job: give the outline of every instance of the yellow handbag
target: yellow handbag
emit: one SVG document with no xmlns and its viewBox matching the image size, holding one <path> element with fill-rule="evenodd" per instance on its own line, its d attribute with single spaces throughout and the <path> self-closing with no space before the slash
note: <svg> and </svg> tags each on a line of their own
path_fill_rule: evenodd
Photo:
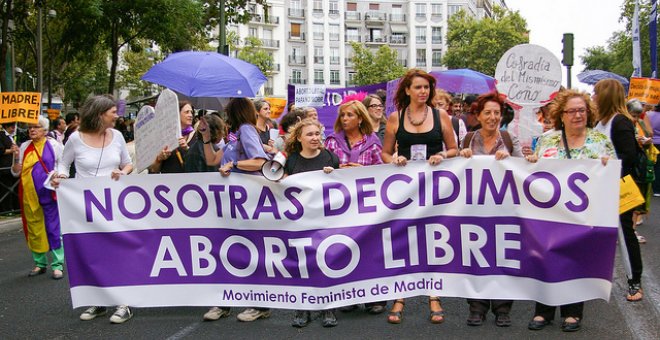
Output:
<svg viewBox="0 0 660 340">
<path fill-rule="evenodd" d="M 630 174 L 620 179 L 620 199 L 619 214 L 626 212 L 646 202 L 640 191 L 637 185 Z"/>
</svg>

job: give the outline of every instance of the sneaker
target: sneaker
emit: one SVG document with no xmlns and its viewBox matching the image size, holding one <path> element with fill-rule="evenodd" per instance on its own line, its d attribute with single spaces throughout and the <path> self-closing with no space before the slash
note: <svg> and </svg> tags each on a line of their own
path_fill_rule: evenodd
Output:
<svg viewBox="0 0 660 340">
<path fill-rule="evenodd" d="M 206 321 L 214 321 L 219 319 L 223 317 L 226 317 L 230 315 L 230 309 L 225 309 L 218 307 L 211 307 L 208 312 L 204 314 L 203 319 Z"/>
<path fill-rule="evenodd" d="M 110 318 L 110 322 L 114 324 L 120 324 L 125 322 L 132 318 L 132 312 L 131 312 L 129 307 L 124 305 L 120 305 L 122 306 L 118 306 L 115 312 Z"/>
<path fill-rule="evenodd" d="M 660 197 L 660 193 L 654 193 L 653 196 L 656 197 Z"/>
<path fill-rule="evenodd" d="M 107 307 L 93 306 L 87 309 L 80 315 L 80 319 L 84 321 L 88 321 L 93 319 L 97 317 L 98 316 L 105 315 L 107 312 Z"/>
<path fill-rule="evenodd" d="M 271 313 L 270 309 L 266 309 L 262 310 L 251 308 L 249 308 L 237 315 L 237 319 L 240 321 L 247 322 L 251 322 L 256 320 L 260 318 L 266 318 L 270 317 Z"/>
</svg>

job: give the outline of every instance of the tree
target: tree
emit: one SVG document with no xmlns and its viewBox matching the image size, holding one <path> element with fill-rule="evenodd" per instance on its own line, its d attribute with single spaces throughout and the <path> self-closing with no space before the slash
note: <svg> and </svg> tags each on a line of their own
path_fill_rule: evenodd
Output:
<svg viewBox="0 0 660 340">
<path fill-rule="evenodd" d="M 625 22 L 625 30 L 614 32 L 608 41 L 606 46 L 598 46 L 587 48 L 587 52 L 579 58 L 585 66 L 585 70 L 592 70 L 599 69 L 609 71 L 620 75 L 626 78 L 630 77 L 633 71 L 632 60 L 632 21 L 635 3 L 633 0 L 624 0 L 621 6 L 621 15 L 619 20 Z M 642 59 L 642 74 L 650 75 L 650 62 L 644 62 L 650 60 L 650 44 L 649 40 L 647 20 L 650 10 L 650 4 L 644 3 L 640 3 L 639 19 L 640 37 L 640 47 Z"/>
<path fill-rule="evenodd" d="M 350 42 L 354 53 L 352 59 L 356 73 L 354 80 L 357 85 L 364 85 L 375 84 L 384 82 L 399 78 L 405 74 L 406 68 L 400 65 L 397 60 L 397 51 L 392 49 L 386 45 L 381 45 L 375 54 L 372 50 L 357 42 Z"/>
<path fill-rule="evenodd" d="M 443 63 L 450 69 L 469 68 L 490 75 L 494 75 L 497 64 L 502 55 L 509 49 L 517 45 L 529 42 L 527 23 L 520 15 L 518 11 L 512 12 L 496 6 L 493 10 L 493 17 L 478 20 L 468 15 L 462 10 L 449 18 L 448 23 L 447 42 L 448 46 L 447 51 L 443 58 Z"/>
<path fill-rule="evenodd" d="M 129 93 L 128 100 L 151 95 L 152 84 L 148 82 L 141 80 L 141 77 L 161 58 L 160 54 L 155 51 L 142 41 L 135 41 L 127 50 L 122 53 L 123 64 L 126 66 L 123 69 L 118 71 L 118 85 L 122 88 L 128 89 Z"/>
<path fill-rule="evenodd" d="M 262 48 L 263 44 L 261 40 L 255 37 L 246 37 L 244 40 L 244 46 L 239 48 L 237 56 L 240 59 L 250 63 L 258 67 L 264 75 L 270 75 L 272 72 L 274 59 L 272 55 Z"/>
</svg>

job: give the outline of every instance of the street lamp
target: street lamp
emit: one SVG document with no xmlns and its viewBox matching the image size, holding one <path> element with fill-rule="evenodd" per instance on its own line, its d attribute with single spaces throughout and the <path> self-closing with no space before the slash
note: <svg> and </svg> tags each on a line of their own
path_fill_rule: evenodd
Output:
<svg viewBox="0 0 660 340">
<path fill-rule="evenodd" d="M 45 0 L 35 0 L 35 4 L 37 8 L 37 89 L 40 94 L 44 93 L 43 92 L 43 60 L 42 31 L 42 10 Z"/>
</svg>

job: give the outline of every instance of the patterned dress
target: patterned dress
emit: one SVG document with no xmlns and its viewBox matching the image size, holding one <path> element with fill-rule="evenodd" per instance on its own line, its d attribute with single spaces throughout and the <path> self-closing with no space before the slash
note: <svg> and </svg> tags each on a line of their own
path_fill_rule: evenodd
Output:
<svg viewBox="0 0 660 340">
<path fill-rule="evenodd" d="M 593 129 L 587 128 L 587 132 L 585 142 L 581 147 L 570 149 L 571 159 L 599 159 L 604 156 L 608 156 L 613 159 L 616 159 L 616 154 L 613 145 L 607 136 Z M 550 131 L 546 134 L 542 135 L 538 142 L 535 153 L 539 158 L 562 159 L 567 159 L 566 150 L 562 142 L 562 132 L 560 131 Z"/>
</svg>

